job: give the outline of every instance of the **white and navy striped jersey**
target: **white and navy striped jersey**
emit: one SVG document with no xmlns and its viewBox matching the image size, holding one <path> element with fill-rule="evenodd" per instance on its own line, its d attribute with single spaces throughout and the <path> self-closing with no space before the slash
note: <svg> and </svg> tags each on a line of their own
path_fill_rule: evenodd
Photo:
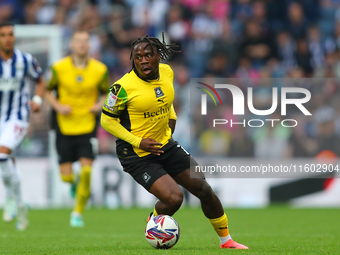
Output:
<svg viewBox="0 0 340 255">
<path fill-rule="evenodd" d="M 29 112 L 28 103 L 30 100 L 30 90 L 29 79 L 38 79 L 41 75 L 42 71 L 38 64 L 37 60 L 30 54 L 22 52 L 16 48 L 12 58 L 6 61 L 0 58 L 0 123 L 2 123 L 14 119 L 28 122 Z"/>
</svg>

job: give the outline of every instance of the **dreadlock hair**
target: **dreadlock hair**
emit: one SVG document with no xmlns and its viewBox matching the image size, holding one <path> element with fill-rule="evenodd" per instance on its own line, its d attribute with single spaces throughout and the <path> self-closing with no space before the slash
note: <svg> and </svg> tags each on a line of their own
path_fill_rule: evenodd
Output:
<svg viewBox="0 0 340 255">
<path fill-rule="evenodd" d="M 171 45 L 166 44 L 164 37 L 164 30 L 162 33 L 163 44 L 158 38 L 152 37 L 147 36 L 149 35 L 145 35 L 141 37 L 139 37 L 134 41 L 131 44 L 131 50 L 130 59 L 134 58 L 133 57 L 133 51 L 135 46 L 140 43 L 145 42 L 148 44 L 145 47 L 151 46 L 152 51 L 154 54 L 154 48 L 156 48 L 160 57 L 161 61 L 165 61 L 171 59 L 172 56 L 174 52 L 182 52 L 179 50 L 175 50 L 174 48 L 180 47 L 174 43 L 169 44 Z M 129 71 L 132 71 L 135 67 L 134 61 L 132 59 L 132 69 Z"/>
</svg>

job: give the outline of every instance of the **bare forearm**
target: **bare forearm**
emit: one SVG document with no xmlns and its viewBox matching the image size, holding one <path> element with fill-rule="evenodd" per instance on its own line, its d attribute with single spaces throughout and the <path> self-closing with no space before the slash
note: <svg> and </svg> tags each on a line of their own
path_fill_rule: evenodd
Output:
<svg viewBox="0 0 340 255">
<path fill-rule="evenodd" d="M 37 87 L 36 85 L 35 95 L 36 95 L 42 98 L 44 96 L 45 90 L 45 83 L 43 78 L 41 76 L 37 81 Z"/>
<path fill-rule="evenodd" d="M 59 102 L 58 101 L 55 95 L 54 96 L 50 90 L 47 90 L 45 93 L 45 97 L 47 101 L 51 106 L 54 110 L 57 110 Z"/>
<path fill-rule="evenodd" d="M 96 103 L 102 107 L 103 106 L 106 99 L 107 95 L 102 95 L 101 97 L 100 95 L 99 101 Z"/>
<path fill-rule="evenodd" d="M 100 113 L 103 106 L 105 102 L 106 98 L 105 94 L 104 96 L 103 94 L 99 99 L 89 110 L 91 113 L 96 114 L 96 115 Z"/>
</svg>

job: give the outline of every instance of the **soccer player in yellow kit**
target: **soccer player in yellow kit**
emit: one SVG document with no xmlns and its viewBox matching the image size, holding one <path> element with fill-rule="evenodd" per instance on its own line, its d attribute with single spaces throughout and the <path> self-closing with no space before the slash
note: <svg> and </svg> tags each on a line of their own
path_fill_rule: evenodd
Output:
<svg viewBox="0 0 340 255">
<path fill-rule="evenodd" d="M 71 46 L 72 54 L 54 63 L 51 69 L 51 78 L 47 88 L 46 98 L 56 113 L 55 127 L 57 135 L 56 145 L 59 157 L 59 162 L 61 177 L 64 182 L 72 183 L 71 192 L 75 199 L 75 206 L 71 214 L 70 225 L 73 227 L 80 227 L 84 226 L 82 215 L 83 210 L 90 195 L 90 180 L 91 168 L 94 158 L 94 149 L 96 145 L 95 130 L 96 132 L 96 115 L 100 112 L 109 89 L 108 82 L 108 71 L 106 66 L 102 63 L 88 56 L 89 48 L 89 33 L 85 31 L 77 31 L 72 35 Z M 72 170 L 72 163 L 79 160 L 81 164 L 80 176 L 76 176 Z M 54 89 L 57 93 L 57 97 L 51 93 Z"/>
<path fill-rule="evenodd" d="M 218 235 L 221 243 L 220 248 L 248 249 L 249 248 L 232 240 L 229 233 L 227 218 L 219 199 L 201 174 L 195 178 L 190 178 L 190 165 L 197 165 L 196 161 L 176 142 L 171 138 L 175 128 L 176 116 L 173 106 L 174 95 L 173 80 L 174 75 L 170 66 L 160 63 L 160 60 L 164 61 L 170 58 L 174 50 L 163 42 L 162 44 L 158 39 L 146 35 L 134 41 L 131 48 L 132 70 L 113 84 L 107 97 L 102 110 L 101 123 L 106 130 L 117 137 L 117 154 L 125 172 L 129 173 L 139 184 L 159 199 L 156 203 L 153 213 L 149 218 L 160 214 L 173 215 L 180 207 L 183 201 L 183 194 L 179 186 L 180 184 L 200 200 L 203 212 L 210 221 Z"/>
</svg>

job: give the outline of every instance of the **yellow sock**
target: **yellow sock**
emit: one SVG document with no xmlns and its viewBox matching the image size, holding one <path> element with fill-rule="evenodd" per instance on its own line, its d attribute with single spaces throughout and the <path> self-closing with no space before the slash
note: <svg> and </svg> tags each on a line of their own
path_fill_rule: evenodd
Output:
<svg viewBox="0 0 340 255">
<path fill-rule="evenodd" d="M 64 182 L 73 183 L 74 183 L 75 179 L 75 175 L 73 173 L 71 174 L 66 174 L 68 175 L 64 174 L 61 174 L 61 177 Z"/>
<path fill-rule="evenodd" d="M 220 237 L 225 237 L 229 235 L 228 222 L 228 220 L 226 214 L 224 213 L 225 214 L 220 217 L 215 219 L 209 219 L 215 230 L 219 236 Z"/>
<path fill-rule="evenodd" d="M 158 214 L 156 210 L 156 208 L 154 208 L 153 214 L 154 216 L 158 216 Z"/>
<path fill-rule="evenodd" d="M 75 204 L 74 211 L 80 213 L 81 215 L 83 211 L 87 201 L 90 195 L 90 188 L 91 170 L 91 166 L 83 166 L 80 173 L 80 178 L 79 183 L 77 187 L 76 194 L 76 200 Z"/>
</svg>

